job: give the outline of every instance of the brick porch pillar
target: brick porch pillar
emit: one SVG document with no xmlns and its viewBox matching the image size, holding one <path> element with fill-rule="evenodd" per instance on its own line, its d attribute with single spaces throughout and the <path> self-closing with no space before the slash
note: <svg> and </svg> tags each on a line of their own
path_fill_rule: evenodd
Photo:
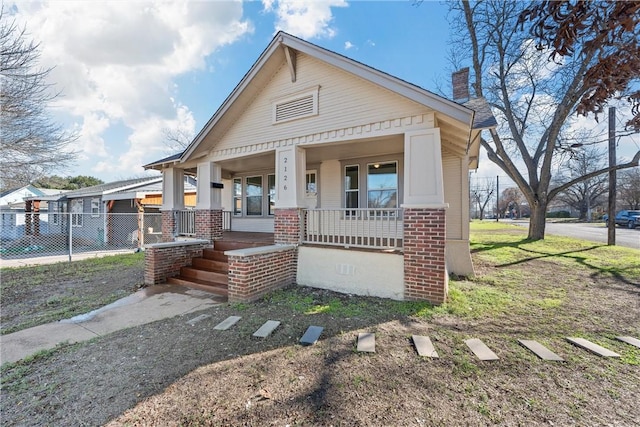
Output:
<svg viewBox="0 0 640 427">
<path fill-rule="evenodd" d="M 301 243 L 304 231 L 303 220 L 303 211 L 299 208 L 275 208 L 274 227 L 274 243 L 279 244 L 294 244 L 296 245 Z"/>
<path fill-rule="evenodd" d="M 162 242 L 170 242 L 174 241 L 175 232 L 176 228 L 176 222 L 173 210 L 161 210 L 162 228 Z"/>
<path fill-rule="evenodd" d="M 404 208 L 404 254 L 405 300 L 426 300 L 436 305 L 445 302 L 448 289 L 448 276 L 445 261 L 445 209 L 416 208 Z"/>
<path fill-rule="evenodd" d="M 223 229 L 223 213 L 222 209 L 214 209 L 210 210 L 202 209 L 195 210 L 196 219 L 195 226 L 196 238 L 211 241 L 209 242 L 222 239 Z"/>
</svg>

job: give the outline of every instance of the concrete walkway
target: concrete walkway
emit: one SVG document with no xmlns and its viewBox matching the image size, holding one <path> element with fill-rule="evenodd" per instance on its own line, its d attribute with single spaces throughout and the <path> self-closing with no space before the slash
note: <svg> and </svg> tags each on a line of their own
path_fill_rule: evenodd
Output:
<svg viewBox="0 0 640 427">
<path fill-rule="evenodd" d="M 100 309 L 73 318 L 39 326 L 0 336 L 0 364 L 15 362 L 40 351 L 53 348 L 62 343 L 72 343 L 84 341 L 123 329 L 205 309 L 221 304 L 221 300 L 213 294 L 178 286 L 166 285 L 156 285 L 137 292 Z"/>
</svg>

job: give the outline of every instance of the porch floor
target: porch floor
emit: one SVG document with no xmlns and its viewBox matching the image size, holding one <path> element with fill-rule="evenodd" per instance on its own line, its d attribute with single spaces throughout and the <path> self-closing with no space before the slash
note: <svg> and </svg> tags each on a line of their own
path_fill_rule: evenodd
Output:
<svg viewBox="0 0 640 427">
<path fill-rule="evenodd" d="M 238 242 L 247 243 L 262 243 L 266 246 L 274 244 L 274 233 L 252 232 L 227 231 L 223 231 L 222 241 Z"/>
</svg>

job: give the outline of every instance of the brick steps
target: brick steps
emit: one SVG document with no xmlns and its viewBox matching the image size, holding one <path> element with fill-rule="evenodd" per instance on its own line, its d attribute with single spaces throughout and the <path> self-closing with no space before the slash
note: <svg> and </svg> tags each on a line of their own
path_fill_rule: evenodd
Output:
<svg viewBox="0 0 640 427">
<path fill-rule="evenodd" d="M 191 266 L 182 267 L 178 276 L 167 279 L 167 283 L 180 285 L 209 292 L 226 297 L 228 296 L 228 257 L 224 255 L 224 251 L 263 246 L 265 243 L 255 242 L 231 241 L 215 241 L 213 249 L 207 248 L 203 249 L 202 257 L 193 257 Z"/>
</svg>

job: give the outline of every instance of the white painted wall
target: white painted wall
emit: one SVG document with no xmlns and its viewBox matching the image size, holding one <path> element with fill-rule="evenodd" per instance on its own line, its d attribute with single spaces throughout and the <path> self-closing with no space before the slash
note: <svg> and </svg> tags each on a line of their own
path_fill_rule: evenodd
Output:
<svg viewBox="0 0 640 427">
<path fill-rule="evenodd" d="M 341 183 L 342 181 L 342 175 L 341 164 L 339 160 L 330 160 L 321 162 L 319 175 L 320 183 L 320 208 L 327 209 L 341 209 L 342 193 Z"/>
<path fill-rule="evenodd" d="M 327 248 L 300 246 L 298 257 L 297 282 L 299 284 L 345 293 L 374 296 L 399 300 L 404 299 L 404 261 L 402 255 L 396 254 Z"/>
<path fill-rule="evenodd" d="M 231 231 L 255 232 L 274 233 L 274 220 L 272 217 L 266 218 L 259 218 L 237 217 L 232 216 L 231 223 Z"/>
</svg>

